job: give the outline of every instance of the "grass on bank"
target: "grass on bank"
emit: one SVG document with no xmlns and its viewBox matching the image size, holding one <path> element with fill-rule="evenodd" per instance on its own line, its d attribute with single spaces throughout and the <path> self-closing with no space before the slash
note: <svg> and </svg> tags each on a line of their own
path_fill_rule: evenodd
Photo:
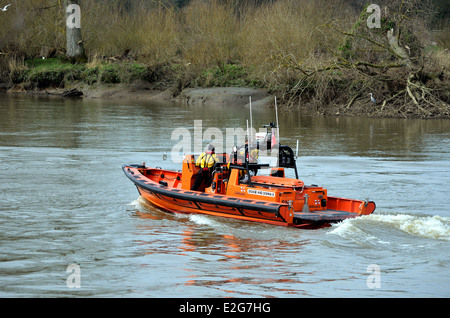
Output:
<svg viewBox="0 0 450 318">
<path fill-rule="evenodd" d="M 139 81 L 154 83 L 160 80 L 170 82 L 170 85 L 176 84 L 177 76 L 189 72 L 186 67 L 175 64 L 169 66 L 161 65 L 153 67 L 134 61 L 99 61 L 97 58 L 86 64 L 74 64 L 67 62 L 62 58 L 34 59 L 26 60 L 21 63 L 16 62 L 9 65 L 11 82 L 15 84 L 25 84 L 29 88 L 36 88 L 41 89 L 49 87 L 63 88 L 72 84 L 79 82 L 90 85 L 99 84 L 113 84 L 124 83 L 129 84 Z M 225 64 L 220 67 L 213 67 L 205 69 L 185 83 L 178 83 L 181 89 L 188 86 L 217 87 L 227 87 L 231 86 L 242 87 L 263 87 L 264 84 L 256 79 L 251 79 L 248 71 L 241 65 Z"/>
<path fill-rule="evenodd" d="M 10 65 L 10 79 L 12 83 L 17 84 L 24 83 L 31 87 L 39 88 L 56 87 L 62 88 L 74 82 L 82 82 L 91 85 L 97 83 L 113 84 L 118 83 L 130 83 L 140 80 L 152 82 L 156 80 L 157 76 L 154 70 L 143 64 L 135 62 L 129 62 L 111 63 L 107 62 L 86 64 L 74 64 L 66 62 L 61 58 L 49 58 L 47 59 L 37 58 L 35 59 L 26 60 L 22 63 L 14 63 L 14 65 Z"/>
</svg>

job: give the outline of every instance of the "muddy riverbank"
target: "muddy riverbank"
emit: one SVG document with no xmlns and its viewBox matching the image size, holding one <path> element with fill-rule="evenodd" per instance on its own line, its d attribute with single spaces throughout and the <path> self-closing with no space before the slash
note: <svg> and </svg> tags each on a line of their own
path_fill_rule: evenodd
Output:
<svg viewBox="0 0 450 318">
<path fill-rule="evenodd" d="M 196 105 L 207 104 L 237 105 L 248 106 L 251 96 L 252 102 L 252 107 L 271 107 L 274 103 L 274 97 L 264 89 L 237 87 L 188 88 L 178 92 L 171 88 L 163 89 L 159 88 L 147 83 L 141 83 L 125 84 L 121 83 L 119 84 L 110 84 L 88 85 L 83 84 L 73 85 L 68 88 L 64 88 L 28 89 L 24 84 L 10 85 L 4 85 L 2 91 L 12 94 L 49 95 L 63 97 L 68 91 L 76 91 L 80 93 L 77 97 L 93 99 L 121 99 L 149 101 L 173 101 Z"/>
</svg>

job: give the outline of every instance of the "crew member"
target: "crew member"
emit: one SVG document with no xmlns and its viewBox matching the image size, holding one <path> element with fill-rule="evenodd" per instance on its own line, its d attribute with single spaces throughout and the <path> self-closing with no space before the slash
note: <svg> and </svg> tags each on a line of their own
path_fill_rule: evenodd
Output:
<svg viewBox="0 0 450 318">
<path fill-rule="evenodd" d="M 249 146 L 248 141 L 246 138 L 245 144 L 242 146 L 237 150 L 236 149 L 237 154 L 238 162 L 242 164 L 245 163 L 257 163 L 258 161 L 259 150 L 253 146 Z M 244 183 L 248 183 L 249 177 L 246 170 L 241 170 L 239 174 L 239 178 L 240 182 Z M 256 175 L 257 171 L 257 169 L 250 169 L 250 177 L 252 177 Z"/>
<path fill-rule="evenodd" d="M 215 149 L 213 145 L 209 145 L 206 151 L 200 155 L 196 161 L 196 166 L 200 168 L 199 172 L 196 176 L 195 181 L 191 189 L 192 190 L 197 191 L 204 180 L 205 187 L 209 187 L 212 181 L 211 174 L 214 164 L 219 162 L 219 160 L 215 153 Z"/>
<path fill-rule="evenodd" d="M 254 146 L 250 146 L 248 143 L 247 138 L 244 145 L 239 147 L 236 151 L 237 155 L 238 163 L 242 163 L 246 162 L 251 163 L 257 163 L 258 161 L 259 150 Z M 247 153 L 247 157 L 245 157 L 246 152 Z"/>
</svg>

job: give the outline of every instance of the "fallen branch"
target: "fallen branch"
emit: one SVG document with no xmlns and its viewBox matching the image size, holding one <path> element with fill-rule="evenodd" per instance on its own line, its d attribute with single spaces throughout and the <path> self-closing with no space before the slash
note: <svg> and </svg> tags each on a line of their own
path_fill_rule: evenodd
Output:
<svg viewBox="0 0 450 318">
<path fill-rule="evenodd" d="M 391 97 L 383 101 L 382 106 L 380 110 L 380 111 L 384 111 L 383 110 L 387 103 L 396 98 L 400 95 L 405 93 L 406 89 L 402 90 L 397 93 Z"/>
<path fill-rule="evenodd" d="M 406 87 L 407 92 L 414 104 L 418 106 L 419 104 L 417 100 L 413 94 L 410 88 L 410 87 L 409 83 Z"/>
<path fill-rule="evenodd" d="M 76 97 L 84 95 L 82 94 L 84 93 L 80 91 L 74 88 L 75 89 L 72 89 L 66 90 L 61 93 L 53 93 L 46 90 L 44 91 L 49 95 L 54 95 L 64 97 Z"/>
<path fill-rule="evenodd" d="M 361 96 L 362 92 L 361 91 L 359 92 L 352 97 L 345 109 L 346 110 L 348 110 L 353 104 L 357 98 Z"/>
</svg>

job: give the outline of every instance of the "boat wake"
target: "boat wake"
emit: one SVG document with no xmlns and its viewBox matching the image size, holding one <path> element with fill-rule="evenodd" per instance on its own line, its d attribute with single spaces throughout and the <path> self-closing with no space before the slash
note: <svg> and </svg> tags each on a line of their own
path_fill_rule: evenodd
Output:
<svg viewBox="0 0 450 318">
<path fill-rule="evenodd" d="M 414 215 L 405 214 L 372 214 L 367 216 L 363 216 L 359 218 L 345 220 L 342 222 L 333 226 L 332 230 L 327 233 L 345 238 L 353 238 L 357 237 L 365 241 L 377 241 L 382 244 L 390 244 L 379 237 L 376 233 L 395 230 L 415 237 L 440 240 L 450 241 L 450 217 Z M 377 232 L 369 230 L 374 228 L 378 229 Z"/>
<path fill-rule="evenodd" d="M 145 199 L 141 196 L 140 195 L 137 199 L 129 203 L 128 206 L 133 210 L 137 210 L 145 212 L 149 212 L 150 209 L 148 205 L 145 201 Z"/>
<path fill-rule="evenodd" d="M 216 229 L 228 230 L 232 231 L 234 229 L 246 229 L 256 224 L 252 222 L 249 225 L 247 222 L 236 220 L 231 221 L 225 218 L 215 217 L 207 215 L 197 214 L 180 214 L 176 217 L 183 218 L 188 218 L 192 222 L 198 225 L 210 227 Z"/>
<path fill-rule="evenodd" d="M 358 244 L 384 246 L 389 245 L 394 241 L 393 237 L 407 239 L 412 237 L 430 239 L 442 241 L 450 241 L 450 217 L 408 214 L 377 213 L 369 215 L 345 220 L 339 223 L 332 225 L 331 230 L 328 230 L 327 235 L 334 235 L 357 242 Z M 179 219 L 186 219 L 198 225 L 202 225 L 217 228 L 227 229 L 233 231 L 240 230 L 247 233 L 252 227 L 253 223 L 249 224 L 234 221 L 218 220 L 210 216 L 198 214 L 177 214 L 173 215 Z M 141 196 L 129 204 L 129 206 L 142 212 L 152 213 L 154 211 Z M 262 229 L 267 230 L 265 226 L 261 225 L 258 229 L 259 233 Z"/>
<path fill-rule="evenodd" d="M 213 230 L 216 234 L 225 235 L 231 235 L 234 237 L 242 239 L 248 239 L 262 241 L 274 240 L 275 239 L 280 240 L 280 236 L 285 238 L 287 231 L 293 230 L 294 233 L 300 230 L 284 227 L 272 226 L 255 222 L 251 222 L 236 220 L 232 220 L 225 218 L 209 216 L 210 215 L 192 214 L 176 214 L 176 217 L 182 219 L 187 219 L 194 224 L 202 227 L 206 229 L 209 228 Z"/>
<path fill-rule="evenodd" d="M 199 225 L 205 225 L 213 227 L 216 227 L 220 225 L 219 223 L 214 220 L 210 217 L 204 215 L 190 214 L 186 216 L 190 219 L 189 220 Z"/>
</svg>

